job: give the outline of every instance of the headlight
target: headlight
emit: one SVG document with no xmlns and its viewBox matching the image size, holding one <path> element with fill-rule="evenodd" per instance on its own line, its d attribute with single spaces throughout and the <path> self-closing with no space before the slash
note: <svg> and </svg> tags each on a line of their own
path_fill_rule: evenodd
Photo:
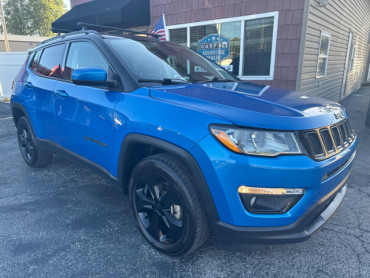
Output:
<svg viewBox="0 0 370 278">
<path fill-rule="evenodd" d="M 280 154 L 301 154 L 302 152 L 300 148 L 295 135 L 293 132 L 279 131 L 255 130 L 257 129 L 238 128 L 214 125 L 210 127 L 212 133 L 223 145 L 235 152 L 253 155 L 270 156 L 276 156 Z"/>
</svg>

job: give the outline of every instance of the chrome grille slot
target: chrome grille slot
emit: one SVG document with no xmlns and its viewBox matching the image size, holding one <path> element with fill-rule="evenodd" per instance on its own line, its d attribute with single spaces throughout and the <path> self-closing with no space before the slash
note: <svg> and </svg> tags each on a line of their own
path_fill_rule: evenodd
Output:
<svg viewBox="0 0 370 278">
<path fill-rule="evenodd" d="M 334 144 L 333 140 L 328 129 L 329 128 L 323 128 L 325 129 L 321 129 L 320 132 L 322 139 L 323 142 L 328 153 L 331 153 L 335 151 Z"/>
<path fill-rule="evenodd" d="M 342 140 L 342 144 L 345 144 L 346 140 L 347 142 L 348 135 L 346 133 L 343 123 L 340 123 L 339 126 L 339 128 Z"/>
<path fill-rule="evenodd" d="M 335 140 L 335 145 L 337 148 L 341 148 L 341 139 L 338 128 L 335 125 L 331 127 L 331 131 L 333 136 L 334 142 Z"/>
<path fill-rule="evenodd" d="M 305 137 L 311 149 L 312 154 L 316 157 L 324 156 L 325 155 L 324 151 L 319 135 L 316 131 L 310 131 L 305 133 Z"/>
<path fill-rule="evenodd" d="M 349 126 L 349 122 L 348 120 L 344 122 L 344 124 L 345 130 L 348 136 L 347 138 L 348 139 L 346 140 L 351 142 L 352 138 L 351 134 L 352 136 L 352 134 L 351 130 Z"/>
<path fill-rule="evenodd" d="M 351 121 L 348 119 L 347 118 L 347 122 L 350 132 L 350 134 L 352 135 L 352 139 L 354 136 L 354 131 L 351 125 Z"/>
<path fill-rule="evenodd" d="M 328 126 L 312 130 L 303 131 L 303 137 L 304 143 L 309 153 L 314 159 L 321 160 L 329 157 L 338 153 L 342 151 L 346 148 L 353 142 L 355 138 L 355 134 L 348 119 L 335 124 Z"/>
</svg>

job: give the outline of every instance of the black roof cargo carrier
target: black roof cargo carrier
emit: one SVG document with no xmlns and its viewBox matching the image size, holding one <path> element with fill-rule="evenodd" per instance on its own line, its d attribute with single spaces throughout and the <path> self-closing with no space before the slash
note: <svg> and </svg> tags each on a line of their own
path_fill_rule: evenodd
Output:
<svg viewBox="0 0 370 278">
<path fill-rule="evenodd" d="M 81 26 L 76 23 L 81 22 L 120 28 L 131 28 L 151 25 L 150 24 L 150 9 L 149 0 L 97 0 L 85 3 L 76 6 L 52 23 L 52 30 L 56 32 L 60 32 L 60 30 L 65 30 L 69 32 L 81 30 Z M 97 25 L 93 30 L 100 31 L 106 31 L 105 27 L 100 30 Z"/>
</svg>

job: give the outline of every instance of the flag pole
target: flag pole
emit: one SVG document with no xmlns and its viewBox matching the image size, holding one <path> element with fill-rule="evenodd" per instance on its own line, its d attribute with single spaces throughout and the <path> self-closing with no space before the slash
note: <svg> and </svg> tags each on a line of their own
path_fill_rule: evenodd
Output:
<svg viewBox="0 0 370 278">
<path fill-rule="evenodd" d="M 4 13 L 3 9 L 2 0 L 0 0 L 0 15 L 2 19 L 2 27 L 4 36 L 5 46 L 6 52 L 10 52 L 9 41 L 8 42 L 7 31 L 6 26 Z"/>
<path fill-rule="evenodd" d="M 167 27 L 166 26 L 165 15 L 163 12 L 162 17 L 163 15 L 163 20 L 165 32 L 166 40 L 168 40 L 169 36 Z"/>
</svg>

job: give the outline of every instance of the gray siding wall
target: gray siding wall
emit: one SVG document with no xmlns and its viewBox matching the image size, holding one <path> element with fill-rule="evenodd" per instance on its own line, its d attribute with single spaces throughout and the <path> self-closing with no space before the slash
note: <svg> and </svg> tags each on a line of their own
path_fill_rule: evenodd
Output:
<svg viewBox="0 0 370 278">
<path fill-rule="evenodd" d="M 302 75 L 298 76 L 297 89 L 306 94 L 323 97 L 332 100 L 339 101 L 345 69 L 345 64 L 347 53 L 347 49 L 350 31 L 354 34 L 354 42 L 356 49 L 356 53 L 354 63 L 353 70 L 349 71 L 345 89 L 347 95 L 360 88 L 361 84 L 364 79 L 366 64 L 367 47 L 370 33 L 370 0 L 330 0 L 326 6 L 321 8 L 317 0 L 306 0 L 309 1 L 308 18 L 304 51 L 301 55 L 303 55 L 302 71 Z M 321 78 L 316 78 L 316 72 L 320 42 L 321 31 L 331 34 L 330 49 L 326 76 Z"/>
</svg>

